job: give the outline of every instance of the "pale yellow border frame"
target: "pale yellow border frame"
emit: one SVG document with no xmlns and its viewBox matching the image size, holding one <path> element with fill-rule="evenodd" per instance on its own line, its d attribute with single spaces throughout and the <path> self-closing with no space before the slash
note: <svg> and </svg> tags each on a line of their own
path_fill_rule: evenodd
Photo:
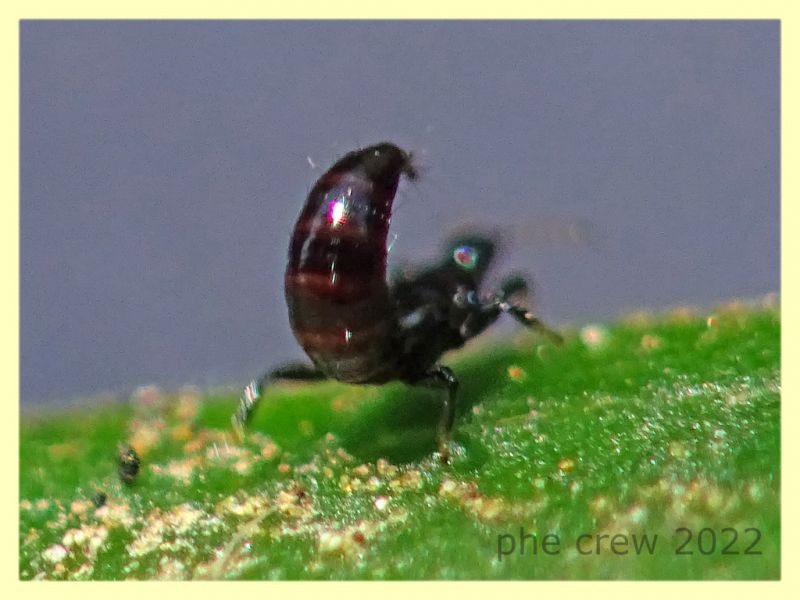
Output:
<svg viewBox="0 0 800 600">
<path fill-rule="evenodd" d="M 800 265 L 797 177 L 790 167 L 796 163 L 798 87 L 797 30 L 799 1 L 735 1 L 719 2 L 676 0 L 661 2 L 606 0 L 575 2 L 470 2 L 465 0 L 384 2 L 300 0 L 294 7 L 287 1 L 212 2 L 201 0 L 177 2 L 145 0 L 129 3 L 88 0 L 52 1 L 9 2 L 4 8 L 0 39 L 4 87 L 2 108 L 5 115 L 1 169 L 6 191 L 0 204 L 0 248 L 0 280 L 10 284 L 0 298 L 6 331 L 0 357 L 4 396 L 2 421 L 3 458 L 2 531 L 2 582 L 9 598 L 134 598 L 143 593 L 160 595 L 189 595 L 193 600 L 226 593 L 237 598 L 298 597 L 325 595 L 367 596 L 378 595 L 384 600 L 404 599 L 410 594 L 437 597 L 458 594 L 459 600 L 491 594 L 511 598 L 538 598 L 599 597 L 632 598 L 694 594 L 717 598 L 800 597 L 800 563 L 798 517 L 798 422 L 800 415 L 797 405 L 799 368 L 783 370 L 782 504 L 783 508 L 782 582 L 701 583 L 571 582 L 451 583 L 221 583 L 31 583 L 18 581 L 18 388 L 19 360 L 18 350 L 19 280 L 18 144 L 19 20 L 54 18 L 222 19 L 227 18 L 455 18 L 606 19 L 610 18 L 687 19 L 729 18 L 738 19 L 781 19 L 782 52 L 782 308 L 782 364 L 797 365 L 798 326 L 794 309 Z"/>
</svg>

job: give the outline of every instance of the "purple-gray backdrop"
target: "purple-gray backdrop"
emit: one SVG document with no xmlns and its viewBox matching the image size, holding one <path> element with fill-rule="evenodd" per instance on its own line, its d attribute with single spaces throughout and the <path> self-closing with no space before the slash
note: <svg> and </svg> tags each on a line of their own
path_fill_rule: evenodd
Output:
<svg viewBox="0 0 800 600">
<path fill-rule="evenodd" d="M 779 289 L 779 23 L 767 22 L 24 22 L 21 26 L 21 391 L 23 404 L 57 400 L 148 383 L 242 383 L 272 363 L 302 356 L 289 330 L 281 284 L 289 232 L 311 183 L 339 154 L 361 145 L 389 139 L 417 153 L 425 178 L 402 191 L 392 227 L 397 236 L 389 261 L 434 257 L 446 232 L 464 221 L 500 228 L 509 238 L 501 270 L 522 269 L 536 276 L 540 313 L 555 324 L 608 317 L 628 309 L 689 303 L 702 305 L 733 296 L 753 296 Z"/>
</svg>

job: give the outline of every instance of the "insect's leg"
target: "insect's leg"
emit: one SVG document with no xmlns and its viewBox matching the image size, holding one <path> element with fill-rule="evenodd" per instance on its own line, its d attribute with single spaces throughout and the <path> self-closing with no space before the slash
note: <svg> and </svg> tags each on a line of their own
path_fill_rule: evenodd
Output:
<svg viewBox="0 0 800 600">
<path fill-rule="evenodd" d="M 502 311 L 508 313 L 518 321 L 527 327 L 534 330 L 538 333 L 547 337 L 554 343 L 558 345 L 563 344 L 563 337 L 559 334 L 545 325 L 542 321 L 537 318 L 527 309 L 505 303 L 500 306 Z"/>
<path fill-rule="evenodd" d="M 318 371 L 314 367 L 300 363 L 292 363 L 275 369 L 252 381 L 245 388 L 241 396 L 237 409 L 230 419 L 238 435 L 242 438 L 246 427 L 262 396 L 267 385 L 273 381 L 282 380 L 312 381 L 325 379 L 325 375 Z"/>
<path fill-rule="evenodd" d="M 456 414 L 457 392 L 459 383 L 452 370 L 444 365 L 436 365 L 429 371 L 421 382 L 425 385 L 440 388 L 447 387 L 447 394 L 445 398 L 438 432 L 440 456 L 443 463 L 449 463 L 449 450 L 448 446 Z"/>
<path fill-rule="evenodd" d="M 528 292 L 529 285 L 525 278 L 515 275 L 506 278 L 502 283 L 499 290 L 494 293 L 485 303 L 481 303 L 473 293 L 471 301 L 467 301 L 466 306 L 460 307 L 469 309 L 469 314 L 461 325 L 460 333 L 463 340 L 467 340 L 478 335 L 498 319 L 503 312 L 511 314 L 519 320 L 521 314 L 528 314 L 530 318 L 523 319 L 524 324 L 529 327 L 539 328 L 539 326 L 543 327 L 539 321 L 534 319 L 528 310 L 519 311 L 511 301 L 512 297 L 520 293 L 524 295 Z"/>
<path fill-rule="evenodd" d="M 563 343 L 563 339 L 560 334 L 547 327 L 544 323 L 534 316 L 532 312 L 528 309 L 509 302 L 510 297 L 520 292 L 526 292 L 529 288 L 528 282 L 523 278 L 519 276 L 511 276 L 504 281 L 500 286 L 500 290 L 490 306 L 494 305 L 498 310 L 509 314 L 525 326 L 534 330 L 538 333 L 547 337 L 553 342 L 559 345 Z"/>
<path fill-rule="evenodd" d="M 517 275 L 507 277 L 501 284 L 499 293 L 497 295 L 499 300 L 507 301 L 512 296 L 518 293 L 528 293 L 531 287 L 528 281 L 521 276 Z"/>
</svg>

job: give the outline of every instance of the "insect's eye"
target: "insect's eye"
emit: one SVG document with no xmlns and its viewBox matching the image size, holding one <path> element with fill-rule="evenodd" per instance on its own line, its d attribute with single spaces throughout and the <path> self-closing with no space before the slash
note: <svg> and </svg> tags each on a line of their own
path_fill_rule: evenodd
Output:
<svg viewBox="0 0 800 600">
<path fill-rule="evenodd" d="M 455 249 L 453 253 L 453 258 L 457 265 L 468 270 L 472 270 L 476 266 L 478 258 L 478 253 L 474 247 L 463 245 Z"/>
</svg>

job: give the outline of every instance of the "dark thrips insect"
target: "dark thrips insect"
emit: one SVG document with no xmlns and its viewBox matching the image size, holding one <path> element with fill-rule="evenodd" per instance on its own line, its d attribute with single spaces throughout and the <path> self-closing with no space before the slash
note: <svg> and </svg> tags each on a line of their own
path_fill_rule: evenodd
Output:
<svg viewBox="0 0 800 600">
<path fill-rule="evenodd" d="M 118 451 L 117 461 L 118 465 L 118 474 L 121 481 L 129 486 L 134 483 L 140 470 L 141 460 L 135 450 L 130 446 L 121 446 Z"/>
<path fill-rule="evenodd" d="M 97 491 L 92 497 L 92 501 L 96 508 L 101 508 L 106 504 L 107 498 L 107 494 L 102 491 Z"/>
<path fill-rule="evenodd" d="M 401 176 L 416 180 L 417 174 L 409 154 L 392 143 L 383 143 L 348 153 L 319 178 L 310 192 L 292 233 L 285 277 L 285 293 L 292 331 L 314 365 L 291 364 L 274 370 L 249 383 L 231 420 L 241 435 L 269 382 L 280 379 L 303 380 L 333 379 L 355 384 L 382 384 L 393 380 L 447 389 L 439 430 L 439 457 L 446 463 L 449 456 L 448 444 L 456 412 L 458 381 L 451 369 L 437 362 L 445 351 L 461 347 L 466 341 L 482 332 L 504 312 L 557 341 L 561 338 L 541 323 L 528 309 L 511 303 L 511 297 L 528 288 L 522 277 L 508 277 L 495 293 L 480 298 L 479 289 L 495 251 L 495 242 L 482 235 L 466 235 L 452 241 L 442 262 L 411 276 L 399 277 L 389 285 L 386 280 L 387 238 L 394 196 Z"/>
</svg>

